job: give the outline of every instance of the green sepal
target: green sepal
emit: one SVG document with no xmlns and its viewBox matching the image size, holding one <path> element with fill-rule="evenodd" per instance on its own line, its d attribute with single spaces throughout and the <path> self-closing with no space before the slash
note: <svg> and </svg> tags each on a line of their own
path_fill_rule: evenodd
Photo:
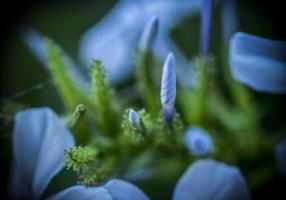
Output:
<svg viewBox="0 0 286 200">
<path fill-rule="evenodd" d="M 64 104 L 68 111 L 72 112 L 75 107 L 80 104 L 87 105 L 88 109 L 92 110 L 92 103 L 88 93 L 76 83 L 67 71 L 67 63 L 62 49 L 57 45 L 50 39 L 45 39 L 44 42 L 47 54 L 49 70 L 58 90 L 62 100 Z"/>
<path fill-rule="evenodd" d="M 105 75 L 104 68 L 102 64 L 99 60 L 95 60 L 91 62 L 92 78 L 92 87 L 93 101 L 95 109 L 95 116 L 97 128 L 104 134 L 111 135 L 115 135 L 119 133 L 120 129 L 120 111 L 118 103 L 116 100 L 114 90 L 112 90 L 107 79 Z"/>
</svg>

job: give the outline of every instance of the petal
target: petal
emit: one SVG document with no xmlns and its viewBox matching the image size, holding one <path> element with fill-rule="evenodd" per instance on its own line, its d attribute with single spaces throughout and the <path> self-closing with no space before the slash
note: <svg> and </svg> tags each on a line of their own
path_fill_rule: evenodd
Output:
<svg viewBox="0 0 286 200">
<path fill-rule="evenodd" d="M 85 200 L 136 200 L 149 200 L 149 199 L 142 191 L 132 184 L 125 181 L 114 179 L 113 179 L 109 181 L 103 186 L 97 187 L 73 186 L 55 195 L 48 199 L 49 200 L 65 200 L 67 199 L 72 200 L 76 200 L 80 199 Z"/>
<path fill-rule="evenodd" d="M 258 91 L 266 92 L 271 93 L 285 93 L 286 91 L 286 42 L 282 41 L 276 41 L 270 40 L 255 36 L 244 33 L 239 32 L 234 35 L 231 40 L 230 45 L 230 59 L 231 71 L 234 78 L 238 81 Z"/>
<path fill-rule="evenodd" d="M 150 0 L 142 0 L 138 5 L 146 14 L 150 14 L 154 13 L 159 16 L 160 24 L 164 29 L 170 30 L 180 23 L 181 20 L 186 17 L 189 16 L 193 15 L 200 12 L 201 6 L 201 0 L 181 0 L 179 4 L 176 0 L 156 0 L 158 1 Z"/>
<path fill-rule="evenodd" d="M 198 126 L 193 126 L 189 128 L 188 128 L 186 132 L 184 137 L 184 141 L 187 147 L 192 154 L 196 156 L 204 156 L 208 154 L 212 151 L 213 147 L 212 139 L 211 138 L 206 130 Z"/>
<path fill-rule="evenodd" d="M 102 61 L 105 67 L 107 77 L 111 80 L 113 84 L 118 84 L 125 80 L 132 73 L 132 65 L 134 64 L 135 50 L 146 19 L 141 17 L 138 18 L 134 16 L 139 15 L 140 11 L 138 7 L 126 1 L 119 1 L 114 7 L 99 23 L 89 29 L 82 37 L 80 43 L 80 57 L 83 63 L 88 66 L 90 61 L 93 59 L 98 59 Z"/>
<path fill-rule="evenodd" d="M 48 108 L 36 108 L 32 109 L 28 109 L 17 113 L 15 123 L 13 138 L 13 151 L 15 163 L 15 174 L 18 174 L 18 180 L 14 179 L 15 183 L 15 188 L 11 188 L 19 192 L 16 196 L 38 199 L 48 185 L 51 180 L 64 166 L 64 150 L 70 148 L 74 143 L 74 139 L 64 124 L 52 110 Z"/>
<path fill-rule="evenodd" d="M 245 181 L 240 171 L 237 167 L 229 165 L 219 162 L 211 160 L 200 160 L 192 164 L 182 176 L 177 183 L 173 196 L 173 200 L 246 200 L 250 199 L 250 195 Z"/>
<path fill-rule="evenodd" d="M 83 36 L 80 42 L 80 56 L 83 63 L 88 64 L 91 59 L 99 59 L 103 61 L 109 79 L 111 79 L 112 83 L 116 84 L 120 83 L 130 76 L 133 69 L 135 58 L 136 48 L 138 47 L 139 39 L 145 25 L 152 15 L 156 14 L 158 17 L 163 29 L 166 31 L 178 24 L 183 17 L 191 15 L 200 9 L 200 0 L 185 0 L 178 4 L 177 1 L 162 1 L 164 0 L 156 1 L 147 0 L 139 1 L 126 1 L 119 1 L 105 17 L 101 21 L 86 32 Z"/>
<path fill-rule="evenodd" d="M 58 193 L 47 199 L 48 200 L 80 200 L 78 199 L 85 200 L 114 200 L 112 197 L 105 188 L 101 187 L 93 187 L 95 188 L 80 186 L 74 186 L 69 188 L 68 188 Z"/>
<path fill-rule="evenodd" d="M 239 27 L 237 7 L 237 3 L 236 0 L 227 0 L 225 1 L 221 1 L 221 17 L 222 31 L 224 42 L 228 43 L 231 37 L 234 33 L 238 31 Z"/>
<path fill-rule="evenodd" d="M 132 184 L 118 179 L 112 179 L 104 185 L 104 187 L 111 195 L 114 199 L 115 200 L 149 200 L 149 198 L 138 188 Z"/>
<path fill-rule="evenodd" d="M 284 140 L 277 144 L 275 148 L 275 156 L 278 170 L 279 174 L 283 175 L 281 176 L 286 176 L 286 139 L 284 139 Z"/>
</svg>

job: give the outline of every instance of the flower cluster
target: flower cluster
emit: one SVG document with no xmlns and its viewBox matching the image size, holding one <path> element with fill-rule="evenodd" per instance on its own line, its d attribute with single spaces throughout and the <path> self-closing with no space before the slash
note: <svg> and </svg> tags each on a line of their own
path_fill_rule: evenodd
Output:
<svg viewBox="0 0 286 200">
<path fill-rule="evenodd" d="M 226 200 L 231 199 L 246 200 L 251 198 L 249 186 L 257 186 L 258 176 L 260 181 L 268 178 L 256 173 L 256 169 L 263 171 L 267 174 L 273 173 L 274 169 L 266 168 L 255 162 L 265 155 L 269 156 L 274 148 L 278 169 L 282 175 L 286 175 L 285 140 L 274 147 L 274 139 L 264 132 L 250 89 L 243 85 L 260 92 L 277 93 L 286 93 L 286 41 L 275 41 L 237 31 L 236 8 L 234 0 L 220 2 L 224 39 L 223 56 L 222 68 L 218 70 L 217 59 L 212 53 L 210 44 L 213 14 L 216 5 L 213 0 L 183 0 L 179 3 L 174 0 L 119 1 L 100 22 L 85 33 L 80 42 L 80 55 L 83 63 L 88 64 L 90 75 L 85 74 L 65 52 L 54 42 L 34 30 L 25 31 L 24 38 L 27 45 L 50 73 L 65 107 L 65 116 L 60 117 L 50 108 L 29 108 L 16 114 L 13 132 L 13 155 L 14 159 L 10 184 L 11 197 L 17 199 L 40 199 L 50 195 L 44 194 L 51 182 L 65 168 L 76 175 L 78 183 L 52 195 L 48 199 L 55 199 L 148 200 L 152 193 L 143 183 L 151 184 L 157 180 L 161 183 L 176 185 L 168 194 L 174 200 L 206 200 L 213 199 Z M 191 17 L 201 12 L 200 50 L 199 55 L 190 62 L 171 38 L 170 32 L 184 17 Z M 222 74 L 227 91 L 222 91 L 217 77 L 218 72 Z M 241 162 L 254 168 L 246 172 L 238 167 Z"/>
</svg>

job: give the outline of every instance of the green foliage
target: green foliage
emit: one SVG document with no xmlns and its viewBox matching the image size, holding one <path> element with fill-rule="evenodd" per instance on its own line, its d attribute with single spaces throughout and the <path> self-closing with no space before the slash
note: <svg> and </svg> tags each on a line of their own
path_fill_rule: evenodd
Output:
<svg viewBox="0 0 286 200">
<path fill-rule="evenodd" d="M 74 112 L 67 116 L 66 123 L 68 127 L 74 134 L 78 143 L 81 144 L 85 144 L 90 140 L 90 136 L 91 136 L 89 132 L 90 130 L 88 124 L 88 118 L 86 115 L 87 109 L 85 105 L 81 104 L 75 108 Z"/>
<path fill-rule="evenodd" d="M 95 162 L 97 154 L 97 151 L 94 149 L 87 146 L 86 147 L 82 147 L 78 146 L 80 147 L 74 147 L 65 152 L 65 156 L 66 166 L 67 169 L 71 169 L 76 172 L 78 173 L 83 170 L 87 168 L 88 168 L 89 164 Z"/>
<path fill-rule="evenodd" d="M 88 109 L 92 109 L 92 104 L 87 92 L 87 91 L 80 87 L 72 78 L 67 71 L 67 62 L 68 58 L 65 58 L 65 57 L 61 48 L 55 44 L 52 40 L 46 38 L 44 42 L 46 50 L 49 63 L 49 70 L 54 81 L 56 85 L 62 99 L 68 111 L 72 112 L 77 105 L 82 104 L 88 106 Z"/>
<path fill-rule="evenodd" d="M 113 135 L 117 134 L 120 129 L 120 123 L 119 106 L 116 101 L 114 91 L 110 88 L 109 83 L 105 75 L 102 63 L 97 60 L 92 62 L 91 66 L 92 68 L 92 86 L 93 100 L 96 112 L 96 120 L 98 129 L 104 134 Z"/>
<path fill-rule="evenodd" d="M 138 52 L 136 64 L 136 80 L 142 96 L 133 103 L 147 106 L 138 111 L 141 127 L 134 127 L 129 120 L 129 108 L 120 114 L 122 109 L 119 104 L 115 92 L 111 87 L 105 75 L 103 64 L 99 61 L 93 61 L 91 65 L 91 91 L 83 90 L 72 78 L 67 71 L 65 60 L 61 51 L 53 42 L 47 39 L 45 43 L 50 63 L 50 71 L 68 111 L 76 108 L 67 121 L 68 126 L 75 134 L 77 143 L 86 145 L 72 148 L 65 153 L 66 168 L 75 172 L 79 183 L 87 185 L 95 185 L 111 176 L 122 176 L 129 168 L 133 171 L 141 170 L 147 166 L 152 168 L 159 178 L 174 178 L 173 176 L 165 173 L 175 166 L 177 176 L 194 159 L 187 150 L 184 144 L 183 137 L 184 130 L 188 127 L 194 125 L 200 125 L 210 131 L 214 144 L 213 158 L 233 163 L 245 162 L 252 165 L 250 160 L 258 155 L 259 151 L 266 148 L 266 154 L 271 147 L 265 145 L 269 139 L 262 133 L 253 99 L 249 91 L 244 87 L 234 81 L 230 75 L 227 59 L 223 56 L 221 64 L 222 71 L 218 70 L 213 58 L 203 60 L 199 58 L 195 59 L 196 85 L 191 89 L 178 85 L 176 108 L 172 122 L 167 124 L 161 112 L 160 93 L 161 67 L 150 52 Z M 259 179 L 264 181 L 272 172 L 260 166 L 261 174 L 267 174 Z M 257 179 L 258 174 L 250 173 L 246 175 L 252 180 Z M 223 80 L 217 80 L 217 72 L 223 73 Z M 225 87 L 229 89 L 229 92 L 219 89 Z M 126 97 L 126 106 L 131 104 Z M 224 87 L 219 85 L 225 83 Z"/>
<path fill-rule="evenodd" d="M 214 59 L 210 58 L 203 60 L 196 58 L 194 64 L 196 76 L 196 83 L 193 89 L 191 90 L 184 88 L 180 88 L 178 91 L 178 100 L 181 105 L 182 114 L 186 117 L 186 121 L 190 124 L 198 124 L 203 125 L 206 121 L 208 115 L 208 111 L 206 107 L 209 97 L 210 91 L 212 91 L 212 87 L 214 79 Z"/>
<path fill-rule="evenodd" d="M 76 128 L 79 124 L 83 117 L 86 112 L 86 106 L 85 106 L 81 104 L 77 106 L 72 114 L 67 120 L 67 126 L 72 129 L 72 128 Z"/>
<path fill-rule="evenodd" d="M 138 86 L 142 94 L 142 98 L 145 105 L 150 112 L 150 113 L 152 117 L 156 116 L 160 109 L 159 93 L 159 89 L 158 84 L 156 87 L 156 78 L 158 79 L 158 77 L 155 77 L 151 76 L 155 74 L 158 75 L 157 71 L 156 70 L 157 66 L 156 65 L 156 61 L 152 54 L 148 52 L 146 53 L 139 51 L 136 66 L 135 65 L 136 78 L 138 82 Z"/>
<path fill-rule="evenodd" d="M 102 179 L 100 175 L 98 174 L 97 169 L 97 165 L 98 151 L 95 149 L 88 146 L 84 147 L 74 147 L 65 152 L 65 163 L 66 169 L 71 170 L 73 170 L 78 176 L 78 180 L 79 184 L 92 185 L 96 184 L 98 181 Z"/>
</svg>

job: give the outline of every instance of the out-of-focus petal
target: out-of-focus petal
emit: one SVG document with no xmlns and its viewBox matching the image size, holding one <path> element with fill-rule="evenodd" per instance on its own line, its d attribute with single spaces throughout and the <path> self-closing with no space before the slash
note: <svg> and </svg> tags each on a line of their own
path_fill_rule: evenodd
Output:
<svg viewBox="0 0 286 200">
<path fill-rule="evenodd" d="M 115 200 L 149 200 L 149 198 L 138 188 L 132 184 L 118 179 L 112 179 L 104 185 L 104 187 L 111 195 L 114 199 Z"/>
<path fill-rule="evenodd" d="M 190 166 L 187 170 L 181 177 L 177 183 L 173 196 L 173 200 L 246 200 L 250 199 L 250 195 L 244 178 L 240 171 L 237 167 L 228 165 L 223 163 L 211 160 L 199 160 Z"/>
<path fill-rule="evenodd" d="M 283 175 L 281 176 L 286 176 L 286 139 L 284 139 L 284 140 L 277 144 L 275 148 L 275 156 L 278 170 L 279 174 Z"/>
<path fill-rule="evenodd" d="M 156 0 L 158 1 L 150 0 L 142 0 L 138 6 L 142 8 L 144 12 L 148 14 L 154 13 L 159 16 L 160 23 L 164 29 L 169 30 L 173 28 L 178 24 L 179 24 L 182 19 L 188 16 L 195 15 L 193 14 L 199 13 L 199 12 L 201 8 L 201 0 L 181 0 L 179 4 L 177 0 Z"/>
<path fill-rule="evenodd" d="M 286 93 L 286 41 L 275 41 L 244 33 L 238 31 L 232 38 L 230 44 L 230 59 L 231 71 L 234 78 L 238 81 L 258 91 L 272 93 Z"/>
<path fill-rule="evenodd" d="M 131 74 L 135 60 L 135 55 L 141 34 L 145 25 L 152 15 L 157 15 L 159 19 L 161 28 L 164 29 L 164 32 L 169 32 L 171 28 L 178 24 L 182 18 L 199 12 L 201 4 L 200 0 L 184 0 L 179 3 L 174 0 L 165 1 L 165 0 L 154 1 L 148 0 L 134 1 L 126 0 L 124 1 L 119 1 L 109 13 L 96 25 L 87 31 L 83 36 L 80 42 L 80 56 L 83 63 L 88 64 L 91 59 L 99 59 L 103 61 L 109 79 L 115 84 L 121 83 L 123 81 Z"/>
<path fill-rule="evenodd" d="M 64 166 L 64 150 L 74 145 L 74 139 L 64 124 L 52 110 L 48 108 L 36 108 L 32 109 L 28 109 L 17 113 L 16 118 L 13 136 L 13 152 L 15 163 L 15 175 L 19 177 L 12 179 L 12 181 L 16 181 L 10 185 L 13 187 L 11 189 L 14 196 L 19 197 L 24 197 L 30 199 L 38 199 L 48 185 L 51 180 Z"/>
<path fill-rule="evenodd" d="M 114 179 L 112 179 L 104 185 L 99 187 L 94 187 L 74 186 L 69 188 L 62 191 L 48 199 L 49 200 L 65 200 L 67 199 L 72 200 L 76 200 L 80 199 L 83 200 L 114 200 L 149 200 L 149 199 L 142 191 L 132 184 L 125 181 Z"/>
<path fill-rule="evenodd" d="M 92 187 L 78 186 L 74 186 L 69 188 L 68 188 L 58 193 L 47 199 L 48 200 L 80 200 L 78 199 L 85 200 L 97 200 L 95 199 L 104 200 L 114 200 L 107 190 L 105 188 L 101 187 Z"/>
<path fill-rule="evenodd" d="M 107 77 L 111 80 L 113 84 L 118 84 L 126 79 L 132 73 L 132 65 L 134 64 L 135 54 L 135 49 L 139 40 L 140 34 L 148 16 L 141 17 L 140 10 L 135 4 L 127 1 L 119 1 L 105 17 L 97 24 L 88 30 L 83 36 L 80 42 L 80 58 L 85 65 L 89 65 L 89 62 L 93 59 L 98 59 L 102 61 L 105 67 Z"/>
<path fill-rule="evenodd" d="M 228 43 L 231 37 L 234 33 L 238 31 L 239 27 L 238 17 L 237 6 L 236 0 L 222 0 L 220 1 L 221 5 L 221 17 L 222 31 L 224 42 Z"/>
<path fill-rule="evenodd" d="M 188 129 L 187 130 L 184 137 L 184 140 L 187 147 L 190 151 L 193 154 L 197 156 L 203 156 L 207 155 L 212 151 L 213 147 L 212 140 L 207 131 L 204 129 L 198 126 L 193 126 Z"/>
</svg>

